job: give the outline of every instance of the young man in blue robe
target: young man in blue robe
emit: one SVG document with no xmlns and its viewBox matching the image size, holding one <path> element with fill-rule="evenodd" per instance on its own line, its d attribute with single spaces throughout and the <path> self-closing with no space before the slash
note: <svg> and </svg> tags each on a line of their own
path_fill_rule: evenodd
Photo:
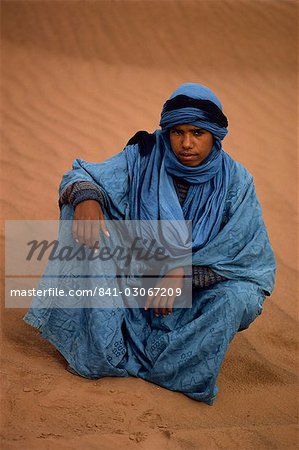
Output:
<svg viewBox="0 0 299 450">
<path fill-rule="evenodd" d="M 175 307 L 176 294 L 163 297 L 159 295 L 148 297 L 145 308 L 95 309 L 78 309 L 67 310 L 49 307 L 41 309 L 32 307 L 24 318 L 28 323 L 40 329 L 42 335 L 58 348 L 76 373 L 86 378 L 100 378 L 104 376 L 139 377 L 211 405 L 217 393 L 216 380 L 229 343 L 237 332 L 248 327 L 262 311 L 264 299 L 271 294 L 274 285 L 275 261 L 263 220 L 260 205 L 256 196 L 252 177 L 246 169 L 222 150 L 222 141 L 227 133 L 227 119 L 223 113 L 221 103 L 210 89 L 194 83 L 185 83 L 178 88 L 164 104 L 160 123 L 161 129 L 151 134 L 139 132 L 130 140 L 123 151 L 102 163 L 94 164 L 79 159 L 75 160 L 71 171 L 64 175 L 60 188 L 61 219 L 73 219 L 72 233 L 74 240 L 89 247 L 102 246 L 99 237 L 99 218 L 103 234 L 109 239 L 108 220 L 192 220 L 192 308 Z M 185 267 L 176 267 L 167 272 L 175 278 L 162 277 L 158 282 L 159 287 L 183 288 Z"/>
</svg>

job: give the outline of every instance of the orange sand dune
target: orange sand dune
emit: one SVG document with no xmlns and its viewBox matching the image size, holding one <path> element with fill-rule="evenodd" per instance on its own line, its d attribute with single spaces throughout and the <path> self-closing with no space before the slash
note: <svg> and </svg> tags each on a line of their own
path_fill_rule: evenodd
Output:
<svg viewBox="0 0 299 450">
<path fill-rule="evenodd" d="M 26 1 L 3 0 L 1 4 L 1 84 L 1 169 L 2 219 L 58 219 L 57 188 L 63 173 L 71 167 L 72 160 L 77 157 L 92 161 L 100 161 L 119 151 L 138 129 L 157 129 L 161 106 L 174 88 L 183 82 L 190 81 L 208 85 L 219 95 L 229 120 L 229 134 L 224 142 L 224 149 L 247 167 L 254 176 L 270 238 L 277 257 L 278 271 L 275 293 L 266 302 L 263 315 L 246 331 L 236 336 L 226 357 L 218 382 L 220 394 L 212 408 L 139 379 L 102 379 L 95 382 L 75 377 L 65 371 L 64 358 L 22 321 L 24 310 L 2 308 L 2 449 L 96 449 L 111 450 L 117 448 L 148 450 L 181 449 L 295 449 L 297 349 L 296 279 L 298 275 L 296 263 L 296 142 L 296 28 L 296 2 L 269 0 L 143 1 Z"/>
</svg>

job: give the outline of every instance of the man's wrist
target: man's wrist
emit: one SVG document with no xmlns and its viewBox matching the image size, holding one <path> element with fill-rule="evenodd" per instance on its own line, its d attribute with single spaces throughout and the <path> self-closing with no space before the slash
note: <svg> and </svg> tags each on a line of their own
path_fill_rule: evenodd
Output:
<svg viewBox="0 0 299 450">
<path fill-rule="evenodd" d="M 73 195 L 70 203 L 71 203 L 74 208 L 80 203 L 87 200 L 94 200 L 98 202 L 102 207 L 103 203 L 103 197 L 99 191 L 94 189 L 83 189 L 79 191 L 78 191 Z"/>
</svg>

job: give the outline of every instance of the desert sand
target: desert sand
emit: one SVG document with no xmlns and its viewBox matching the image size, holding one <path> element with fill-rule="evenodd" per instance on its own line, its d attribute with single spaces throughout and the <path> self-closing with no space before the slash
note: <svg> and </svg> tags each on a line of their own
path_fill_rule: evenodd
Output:
<svg viewBox="0 0 299 450">
<path fill-rule="evenodd" d="M 297 10 L 295 1 L 258 1 L 129 1 L 1 1 L 1 172 L 2 320 L 1 366 L 2 392 L 2 449 L 38 450 L 45 449 L 138 449 L 143 450 L 212 449 L 295 449 L 297 416 L 296 393 L 297 360 L 296 253 L 297 240 L 296 195 L 296 127 L 297 123 L 296 48 Z M 140 129 L 151 131 L 157 128 L 162 104 L 181 82 L 196 82 L 209 86 L 220 98 L 229 121 L 229 133 L 224 142 L 224 149 L 253 173 L 268 232 L 277 260 L 277 278 L 274 294 L 266 300 L 263 313 L 249 328 L 235 337 L 226 356 L 218 381 L 220 391 L 213 408 L 139 379 L 106 378 L 94 381 L 73 376 L 65 370 L 65 361 L 55 348 L 39 337 L 38 332 L 21 321 L 26 310 L 4 308 L 4 219 L 58 219 L 57 190 L 62 176 L 77 157 L 98 163 L 121 150 L 132 135 Z"/>
</svg>

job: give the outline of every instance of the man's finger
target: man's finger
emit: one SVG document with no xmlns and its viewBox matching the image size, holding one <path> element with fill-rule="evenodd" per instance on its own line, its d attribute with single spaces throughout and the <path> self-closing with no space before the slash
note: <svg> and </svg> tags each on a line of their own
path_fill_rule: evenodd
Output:
<svg viewBox="0 0 299 450">
<path fill-rule="evenodd" d="M 148 296 L 145 304 L 144 309 L 147 310 L 150 306 L 152 302 L 155 297 L 154 295 L 150 295 L 152 296 Z"/>
<path fill-rule="evenodd" d="M 161 297 L 161 300 L 159 305 L 161 314 L 164 316 L 166 316 L 166 306 L 168 302 L 168 297 L 164 296 L 166 297 Z"/>
<path fill-rule="evenodd" d="M 105 221 L 101 221 L 101 228 L 106 237 L 110 237 L 110 234 L 106 226 Z"/>
<path fill-rule="evenodd" d="M 159 316 L 159 307 L 161 299 L 161 297 L 162 296 L 158 295 L 154 298 L 153 304 L 154 312 L 156 316 Z"/>
<path fill-rule="evenodd" d="M 98 249 L 99 249 L 99 221 L 92 221 L 91 241 L 92 247 Z"/>
<path fill-rule="evenodd" d="M 79 242 L 77 232 L 78 225 L 78 221 L 77 220 L 73 220 L 72 229 L 72 233 L 73 239 L 77 242 Z"/>
<path fill-rule="evenodd" d="M 77 223 L 77 237 L 80 243 L 81 244 L 85 244 L 85 241 L 84 236 L 85 238 L 84 231 L 84 220 L 78 220 Z"/>
<path fill-rule="evenodd" d="M 169 297 L 167 304 L 166 310 L 167 308 L 167 314 L 170 315 L 172 313 L 173 307 L 174 302 L 176 297 L 174 295 L 173 297 Z"/>
<path fill-rule="evenodd" d="M 91 237 L 92 229 L 92 224 L 90 220 L 85 220 L 84 223 L 84 240 L 87 246 L 90 248 L 92 247 Z"/>
<path fill-rule="evenodd" d="M 147 310 L 150 306 L 154 300 L 155 299 L 157 298 L 153 290 L 153 294 L 148 296 L 145 304 L 144 309 Z"/>
<path fill-rule="evenodd" d="M 110 237 L 110 235 L 106 225 L 105 218 L 102 210 L 101 207 L 99 213 L 100 225 L 101 229 L 106 236 L 109 237 Z"/>
</svg>

